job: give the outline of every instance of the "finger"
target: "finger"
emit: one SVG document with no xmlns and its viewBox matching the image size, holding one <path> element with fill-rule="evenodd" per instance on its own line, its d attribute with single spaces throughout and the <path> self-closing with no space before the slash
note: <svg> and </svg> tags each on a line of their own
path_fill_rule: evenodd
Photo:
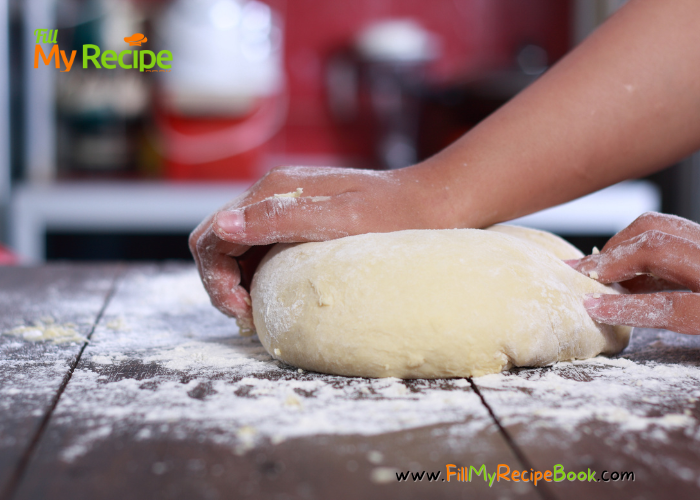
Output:
<svg viewBox="0 0 700 500">
<path fill-rule="evenodd" d="M 664 280 L 655 276 L 647 275 L 641 275 L 628 280 L 619 282 L 619 284 L 631 293 L 648 293 L 683 289 L 682 285 Z M 586 262 L 590 259 L 585 258 L 580 259 L 573 259 L 563 261 L 573 268 L 580 271 L 588 276 L 588 271 L 579 270 L 579 266 L 583 267 L 582 259 L 587 259 Z"/>
<path fill-rule="evenodd" d="M 648 231 L 655 230 L 659 230 L 671 235 L 674 235 L 694 242 L 700 245 L 700 225 L 683 218 L 671 215 L 654 212 L 647 212 L 639 217 L 626 228 L 621 231 L 611 238 L 603 248 L 603 252 L 609 250 L 619 245 Z"/>
<path fill-rule="evenodd" d="M 613 325 L 623 325 L 636 327 L 661 328 L 685 334 L 700 334 L 700 294 L 681 292 L 634 295 L 617 295 L 607 294 L 599 296 L 589 296 L 584 300 L 584 304 L 589 314 L 596 322 Z"/>
<path fill-rule="evenodd" d="M 201 262 L 200 270 L 202 281 L 210 297 L 212 304 L 223 313 L 238 318 L 248 327 L 253 324 L 250 320 L 252 316 L 249 293 L 240 285 L 240 271 L 235 259 L 227 254 L 241 252 L 241 246 L 220 240 L 213 231 L 208 231 L 198 239 L 196 251 Z"/>
<path fill-rule="evenodd" d="M 366 181 L 368 175 L 377 174 L 377 171 L 367 171 L 349 168 L 325 167 L 281 166 L 273 169 L 257 182 L 242 196 L 226 208 L 235 208 L 250 205 L 283 194 L 289 193 L 301 188 L 304 196 L 311 196 L 335 194 L 346 191 L 355 190 L 362 181 Z"/>
<path fill-rule="evenodd" d="M 359 221 L 358 211 L 354 208 L 359 204 L 351 199 L 351 192 L 333 196 L 289 198 L 275 197 L 238 209 L 218 212 L 214 220 L 213 229 L 222 240 L 248 246 L 287 242 L 323 241 L 355 234 Z"/>
<path fill-rule="evenodd" d="M 700 245 L 684 238 L 657 231 L 648 231 L 640 235 L 624 242 L 611 250 L 585 257 L 570 265 L 580 272 L 603 283 L 623 282 L 642 274 L 651 274 L 666 281 L 678 284 L 695 292 L 700 290 Z"/>
<path fill-rule="evenodd" d="M 385 220 L 393 214 L 386 214 L 382 217 L 369 217 L 361 232 L 357 217 L 362 210 L 373 210 L 377 207 L 358 206 L 365 202 L 359 193 L 366 191 L 368 186 L 375 187 L 379 184 L 396 187 L 401 182 L 396 178 L 395 171 L 383 172 L 340 168 L 318 167 L 278 167 L 270 172 L 250 189 L 246 197 L 236 206 L 230 206 L 216 213 L 213 219 L 213 228 L 222 239 L 251 246 L 283 242 L 320 241 L 374 230 L 371 226 L 388 227 Z"/>
</svg>

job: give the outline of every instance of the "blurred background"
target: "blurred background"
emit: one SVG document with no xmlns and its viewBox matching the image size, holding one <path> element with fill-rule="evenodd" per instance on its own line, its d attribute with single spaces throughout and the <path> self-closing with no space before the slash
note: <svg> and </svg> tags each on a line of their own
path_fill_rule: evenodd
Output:
<svg viewBox="0 0 700 500">
<path fill-rule="evenodd" d="M 448 145 L 537 78 L 625 2 L 617 0 L 181 0 L 0 0 L 0 237 L 3 263 L 55 260 L 116 260 L 190 259 L 186 237 L 201 219 L 245 189 L 275 165 L 339 166 L 376 169 L 399 168 L 421 160 Z M 696 155 L 651 178 L 623 183 L 577 201 L 515 221 L 559 233 L 588 252 L 647 210 L 661 210 L 700 221 L 700 158 Z M 95 44 L 103 50 L 169 50 L 173 57 L 171 69 L 158 72 L 82 67 L 82 45 Z M 37 29 L 53 30 L 60 51 L 77 51 L 71 71 L 34 61 Z M 123 38 L 143 34 L 142 46 L 130 46 Z M 54 44 L 40 43 L 47 55 Z"/>
</svg>

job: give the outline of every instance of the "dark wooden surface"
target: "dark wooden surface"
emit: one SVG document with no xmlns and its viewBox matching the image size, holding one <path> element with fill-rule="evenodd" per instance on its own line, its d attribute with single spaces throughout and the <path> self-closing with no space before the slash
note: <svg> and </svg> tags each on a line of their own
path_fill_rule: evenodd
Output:
<svg viewBox="0 0 700 500">
<path fill-rule="evenodd" d="M 568 471 L 595 470 L 599 475 L 605 470 L 634 472 L 636 481 L 596 482 L 565 481 L 551 484 L 552 491 L 559 499 L 571 495 L 577 498 L 697 498 L 700 493 L 700 378 L 698 347 L 700 338 L 653 330 L 638 329 L 629 348 L 618 359 L 559 364 L 549 368 L 514 371 L 493 381 L 490 377 L 474 379 L 475 384 L 507 433 L 519 444 L 529 462 L 537 468 L 550 468 L 559 462 Z M 534 416 L 530 410 L 538 407 Z"/>
<path fill-rule="evenodd" d="M 24 461 L 68 376 L 84 343 L 57 344 L 28 342 L 16 336 L 2 335 L 0 339 L 0 359 L 2 363 L 0 373 L 0 492 L 7 492 L 13 487 L 20 464 Z M 59 324 L 75 324 L 74 329 L 84 337 L 89 336 L 113 284 L 118 269 L 112 265 L 99 268 L 74 266 L 55 266 L 39 269 L 0 268 L 0 331 L 5 332 L 19 326 L 32 325 L 38 321 L 45 323 L 53 321 Z"/>
<path fill-rule="evenodd" d="M 558 364 L 552 367 L 520 370 L 468 380 L 406 381 L 349 378 L 302 372 L 272 360 L 255 338 L 239 338 L 235 324 L 210 307 L 192 267 L 155 266 L 55 266 L 33 269 L 0 269 L 0 324 L 3 332 L 51 316 L 58 324 L 75 323 L 88 343 L 56 345 L 1 335 L 0 485 L 3 500 L 81 498 L 129 499 L 176 498 L 366 499 L 419 498 L 696 498 L 700 492 L 700 343 L 696 338 L 652 330 L 637 331 L 629 348 L 619 357 Z M 634 472 L 635 481 L 531 483 L 501 481 L 490 487 L 477 476 L 470 482 L 395 481 L 394 471 L 440 471 L 443 480 L 446 464 L 485 466 L 490 473 L 501 463 L 511 468 L 549 470 L 561 463 L 567 471 Z"/>
</svg>

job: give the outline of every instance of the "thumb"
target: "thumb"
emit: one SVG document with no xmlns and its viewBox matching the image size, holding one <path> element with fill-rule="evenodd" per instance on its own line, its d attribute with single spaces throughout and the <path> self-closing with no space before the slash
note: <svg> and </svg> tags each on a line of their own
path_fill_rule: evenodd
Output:
<svg viewBox="0 0 700 500">
<path fill-rule="evenodd" d="M 294 242 L 323 241 L 356 234 L 348 231 L 349 226 L 356 224 L 357 216 L 351 216 L 353 203 L 350 199 L 351 192 L 333 196 L 302 197 L 298 198 L 283 197 L 272 197 L 250 205 L 232 210 L 219 211 L 214 217 L 213 231 L 223 240 L 246 245 L 265 245 L 281 242 Z"/>
<path fill-rule="evenodd" d="M 687 334 L 700 334 L 700 294 L 681 292 L 662 293 L 627 295 L 603 294 L 587 295 L 584 300 L 584 305 L 592 319 L 600 323 L 615 325 L 623 325 L 636 327 L 661 328 Z"/>
</svg>

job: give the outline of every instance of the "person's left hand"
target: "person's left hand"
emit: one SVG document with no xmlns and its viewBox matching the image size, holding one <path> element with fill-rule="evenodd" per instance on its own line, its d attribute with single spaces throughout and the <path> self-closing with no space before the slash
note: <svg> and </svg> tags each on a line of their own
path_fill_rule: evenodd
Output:
<svg viewBox="0 0 700 500">
<path fill-rule="evenodd" d="M 583 303 L 592 318 L 599 323 L 640 327 L 661 328 L 687 334 L 700 334 L 700 225 L 679 217 L 656 213 L 646 213 L 608 241 L 599 254 L 594 254 L 578 260 L 567 261 L 574 269 L 604 284 L 619 283 L 632 294 L 587 296 Z M 662 290 L 686 290 L 690 291 L 664 292 Z"/>
</svg>

